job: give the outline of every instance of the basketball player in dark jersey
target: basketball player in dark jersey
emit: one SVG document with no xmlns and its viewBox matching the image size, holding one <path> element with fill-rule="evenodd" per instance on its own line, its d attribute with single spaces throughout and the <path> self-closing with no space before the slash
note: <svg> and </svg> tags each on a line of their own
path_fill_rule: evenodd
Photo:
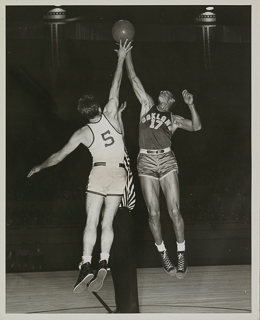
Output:
<svg viewBox="0 0 260 320">
<path fill-rule="evenodd" d="M 201 129 L 201 125 L 200 118 L 195 108 L 193 101 L 193 96 L 185 90 L 182 92 L 183 98 L 190 110 L 191 114 L 191 121 L 180 116 L 174 115 L 171 111 L 175 103 L 175 99 L 173 95 L 170 91 L 160 91 L 157 106 L 153 100 L 145 91 L 139 79 L 136 75 L 133 64 L 131 52 L 128 52 L 126 60 L 127 73 L 136 95 L 141 104 L 141 108 L 139 128 L 139 143 L 140 151 L 138 156 L 137 167 L 142 191 L 149 215 L 149 225 L 155 241 L 155 244 L 160 254 L 162 265 L 165 272 L 170 275 L 181 279 L 186 275 L 187 269 L 187 258 L 185 254 L 184 222 L 180 211 L 179 196 L 178 165 L 174 154 L 171 148 L 171 138 L 175 131 L 179 128 L 190 131 L 197 131 Z M 172 221 L 177 243 L 177 269 L 170 260 L 166 249 L 164 243 L 161 231 L 159 197 L 160 187 L 165 197 L 169 214 Z"/>
<path fill-rule="evenodd" d="M 41 164 L 34 167 L 29 173 L 27 177 L 31 177 L 35 173 L 43 169 L 57 164 L 62 161 L 65 157 L 78 147 L 81 143 L 89 149 L 93 158 L 93 166 L 89 178 L 86 194 L 86 215 L 87 213 L 86 225 L 83 236 L 83 251 L 82 260 L 79 266 L 80 272 L 77 281 L 73 290 L 76 293 L 83 291 L 89 283 L 89 291 L 97 291 L 102 287 L 107 271 L 107 266 L 114 235 L 112 226 L 114 217 L 117 211 L 123 195 L 126 183 L 126 172 L 124 166 L 124 142 L 120 124 L 118 117 L 119 93 L 122 78 L 123 66 L 126 55 L 131 49 L 131 43 L 126 40 L 125 44 L 120 44 L 117 51 L 118 61 L 109 95 L 109 101 L 105 106 L 103 112 L 96 98 L 92 95 L 85 95 L 80 98 L 78 105 L 78 109 L 81 114 L 89 120 L 89 123 L 75 132 L 65 146 L 59 151 L 50 156 L 48 159 Z M 101 242 L 101 250 L 99 266 L 95 277 L 91 268 L 92 251 L 96 241 L 97 233 L 97 227 L 102 208 L 103 206 L 103 212 Z"/>
</svg>

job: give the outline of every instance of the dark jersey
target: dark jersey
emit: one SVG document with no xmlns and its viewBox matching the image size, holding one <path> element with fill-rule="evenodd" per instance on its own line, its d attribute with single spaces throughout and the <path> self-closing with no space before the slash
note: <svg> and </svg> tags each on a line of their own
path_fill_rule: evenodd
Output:
<svg viewBox="0 0 260 320">
<path fill-rule="evenodd" d="M 139 147 L 145 149 L 163 149 L 171 146 L 172 128 L 172 117 L 171 112 L 163 112 L 159 111 L 155 105 L 143 116 L 139 125 Z"/>
</svg>

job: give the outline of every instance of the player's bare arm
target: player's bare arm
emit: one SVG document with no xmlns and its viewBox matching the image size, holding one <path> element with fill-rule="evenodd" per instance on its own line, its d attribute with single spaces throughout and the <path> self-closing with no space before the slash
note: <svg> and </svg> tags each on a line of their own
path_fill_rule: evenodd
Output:
<svg viewBox="0 0 260 320">
<path fill-rule="evenodd" d="M 120 126 L 121 132 L 124 138 L 124 127 L 122 119 L 122 112 L 125 110 L 126 106 L 126 100 L 125 103 L 124 101 L 118 109 L 117 118 Z"/>
<path fill-rule="evenodd" d="M 87 127 L 83 127 L 75 132 L 71 137 L 68 142 L 62 149 L 57 152 L 53 154 L 42 163 L 42 164 L 34 166 L 27 176 L 27 177 L 31 177 L 34 173 L 36 173 L 45 168 L 56 165 L 61 162 L 64 158 L 77 148 L 80 143 L 82 143 L 87 146 L 91 144 L 91 139 L 93 140 L 92 134 L 89 128 Z"/>
<path fill-rule="evenodd" d="M 130 51 L 127 55 L 126 60 L 126 65 L 128 77 L 133 87 L 133 89 L 137 97 L 141 104 L 142 109 L 141 110 L 141 117 L 146 113 L 147 113 L 154 103 L 153 99 L 146 93 L 142 84 L 139 78 L 137 77 L 133 64 L 131 52 Z"/>
<path fill-rule="evenodd" d="M 197 131 L 201 129 L 201 123 L 199 115 L 197 112 L 194 104 L 193 95 L 188 92 L 186 91 L 188 90 L 184 90 L 182 93 L 184 101 L 188 106 L 190 110 L 191 114 L 192 121 L 191 119 L 192 130 L 190 131 Z"/>
<path fill-rule="evenodd" d="M 177 130 L 178 128 L 183 129 L 189 131 L 194 131 L 192 124 L 192 121 L 188 119 L 186 119 L 178 115 L 172 115 L 173 128 L 173 132 Z"/>
<path fill-rule="evenodd" d="M 182 93 L 184 101 L 188 106 L 190 110 L 192 120 L 186 119 L 182 117 L 175 115 L 173 115 L 173 132 L 178 128 L 180 128 L 189 131 L 197 131 L 201 129 L 201 123 L 199 115 L 196 110 L 193 99 L 193 95 L 187 92 L 185 89 Z"/>
<path fill-rule="evenodd" d="M 114 50 L 117 52 L 118 57 L 118 61 L 116 69 L 112 83 L 111 90 L 110 88 L 109 100 L 103 111 L 108 117 L 112 117 L 116 119 L 117 119 L 117 111 L 119 103 L 119 91 L 121 83 L 123 70 L 123 64 L 127 54 L 132 48 L 131 43 L 126 40 L 123 45 L 121 41 L 120 41 L 118 50 Z"/>
</svg>

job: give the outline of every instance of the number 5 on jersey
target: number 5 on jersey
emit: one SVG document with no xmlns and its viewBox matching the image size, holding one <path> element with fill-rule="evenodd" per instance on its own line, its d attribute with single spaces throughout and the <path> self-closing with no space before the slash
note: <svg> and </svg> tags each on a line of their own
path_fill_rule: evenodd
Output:
<svg viewBox="0 0 260 320">
<path fill-rule="evenodd" d="M 101 134 L 103 140 L 107 142 L 106 144 L 105 142 L 105 147 L 107 147 L 113 145 L 114 143 L 115 142 L 113 137 L 111 135 L 110 137 L 110 132 L 108 129 L 107 131 Z"/>
</svg>

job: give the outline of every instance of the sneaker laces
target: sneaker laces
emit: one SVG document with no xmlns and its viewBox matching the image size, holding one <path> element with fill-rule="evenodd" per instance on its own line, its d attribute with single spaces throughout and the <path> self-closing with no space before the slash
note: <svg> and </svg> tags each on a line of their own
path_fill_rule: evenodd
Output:
<svg viewBox="0 0 260 320">
<path fill-rule="evenodd" d="M 166 251 L 166 250 L 162 252 L 161 253 L 160 251 L 161 255 L 164 265 L 168 271 L 170 268 L 173 268 L 173 266 L 170 260 Z"/>
<path fill-rule="evenodd" d="M 179 271 L 183 271 L 184 273 L 185 265 L 185 261 L 184 254 L 183 252 L 179 252 L 178 255 L 178 269 Z"/>
</svg>

